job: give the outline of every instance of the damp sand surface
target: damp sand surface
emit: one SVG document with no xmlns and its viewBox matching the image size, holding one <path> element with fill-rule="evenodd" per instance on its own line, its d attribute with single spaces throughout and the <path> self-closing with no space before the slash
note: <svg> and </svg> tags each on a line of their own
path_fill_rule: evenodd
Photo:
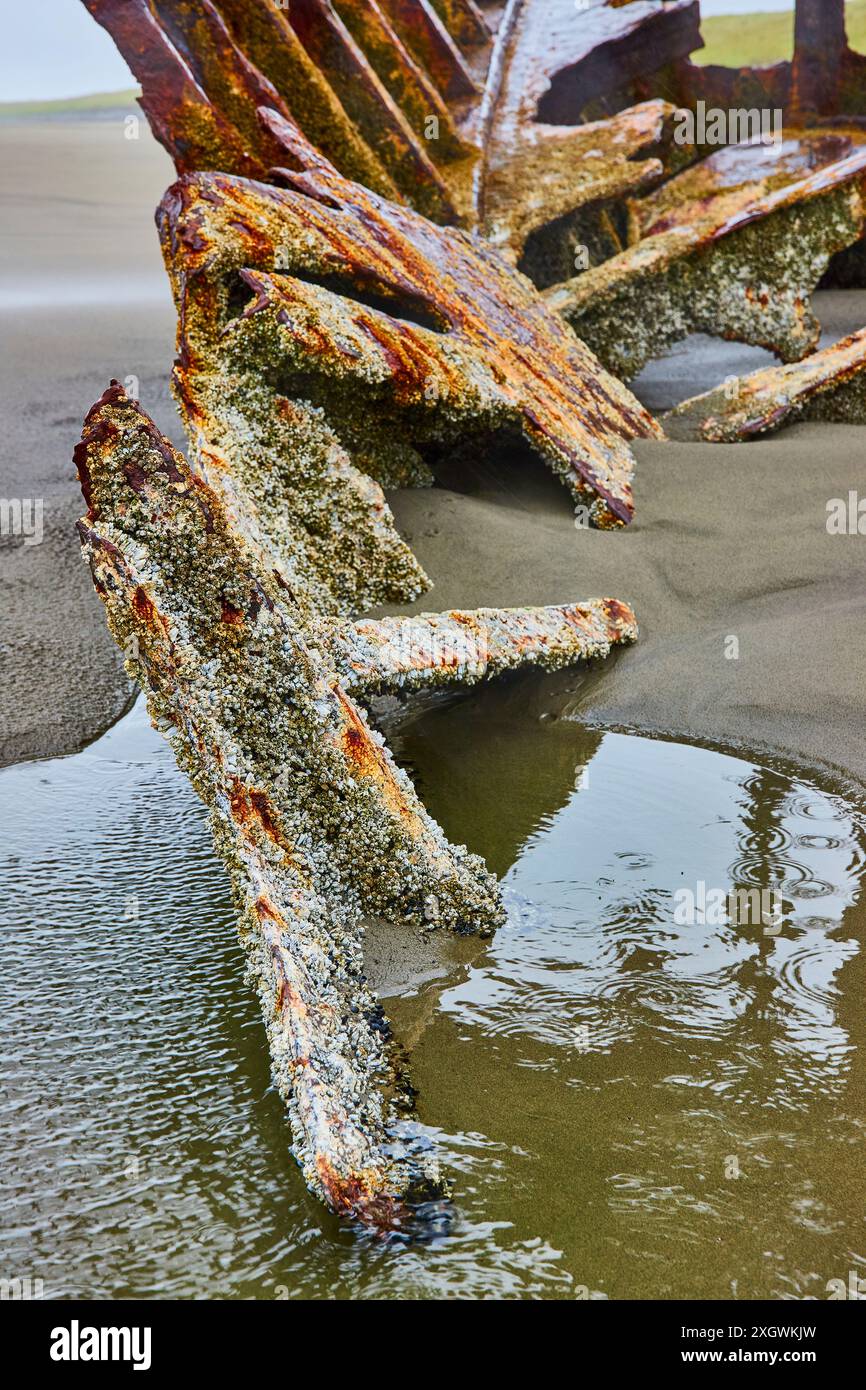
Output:
<svg viewBox="0 0 866 1390">
<path fill-rule="evenodd" d="M 288 1149 L 289 1127 L 269 1079 L 263 1026 L 244 976 L 226 878 L 213 853 L 203 811 L 140 705 L 82 754 L 0 770 L 0 809 L 8 826 L 0 855 L 0 1046 L 4 1059 L 0 1112 L 2 1266 L 43 1282 L 47 1298 L 826 1298 L 832 1280 L 866 1275 L 861 1155 L 866 1137 L 864 810 L 828 781 L 701 747 L 591 729 L 580 720 L 579 681 L 528 674 L 481 692 L 380 711 L 393 746 L 449 834 L 483 852 L 505 882 L 509 920 L 491 941 L 412 936 L 397 923 L 370 936 L 368 966 L 411 1065 L 420 1119 L 454 1183 L 450 1222 L 424 1242 L 377 1241 L 328 1215 L 306 1191 Z M 738 888 L 779 895 L 774 922 L 723 920 L 699 904 Z"/>
</svg>

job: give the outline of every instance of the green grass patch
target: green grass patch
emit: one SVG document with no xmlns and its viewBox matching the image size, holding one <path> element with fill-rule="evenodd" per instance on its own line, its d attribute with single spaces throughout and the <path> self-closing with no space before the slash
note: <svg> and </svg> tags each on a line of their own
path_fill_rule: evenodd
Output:
<svg viewBox="0 0 866 1390">
<path fill-rule="evenodd" d="M 75 98 L 39 101 L 9 102 L 0 103 L 0 117 L 10 117 L 61 114 L 92 111 L 102 109 L 134 107 L 140 92 L 139 87 L 127 90 L 105 93 L 98 93 Z"/>
<path fill-rule="evenodd" d="M 789 13 L 757 12 L 760 0 L 756 0 L 756 12 L 751 14 L 709 17 L 703 20 L 701 28 L 706 47 L 692 55 L 695 62 L 702 64 L 710 63 L 733 67 L 764 66 L 783 60 L 790 60 L 793 53 L 794 12 L 793 7 Z M 866 54 L 866 0 L 850 0 L 846 5 L 846 20 L 850 47 Z"/>
</svg>

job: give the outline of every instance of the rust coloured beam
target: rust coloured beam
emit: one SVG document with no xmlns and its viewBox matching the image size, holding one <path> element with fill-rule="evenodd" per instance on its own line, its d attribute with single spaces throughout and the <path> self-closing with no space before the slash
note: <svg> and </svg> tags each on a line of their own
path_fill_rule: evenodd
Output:
<svg viewBox="0 0 866 1390">
<path fill-rule="evenodd" d="M 448 189 L 425 147 L 357 44 L 329 0 L 294 0 L 289 14 L 291 24 L 315 64 L 323 72 L 352 121 L 398 188 L 427 215 L 445 222 L 457 221 L 458 212 Z"/>
<path fill-rule="evenodd" d="M 630 439 L 660 435 L 654 420 L 545 306 L 538 295 L 481 242 L 433 224 L 350 183 L 328 167 L 292 129 L 268 115 L 302 172 L 285 171 L 286 190 L 213 175 L 189 176 L 167 194 L 158 218 L 183 330 L 177 380 L 189 430 L 215 442 L 230 418 L 266 421 L 273 434 L 279 397 L 310 402 L 322 411 L 357 468 L 386 484 L 425 476 L 425 455 L 474 434 L 481 444 L 503 430 L 518 431 L 602 527 L 626 523 L 632 516 Z M 225 382 L 233 384 L 229 410 Z"/>
<path fill-rule="evenodd" d="M 816 346 L 820 331 L 809 301 L 832 255 L 858 240 L 866 230 L 866 146 L 862 130 L 787 132 L 779 145 L 746 144 L 726 147 L 633 206 L 634 244 L 613 259 L 545 292 L 548 305 L 562 314 L 611 370 L 628 379 L 652 358 L 692 332 L 704 332 L 765 347 L 787 360 L 799 360 Z"/>
<path fill-rule="evenodd" d="M 866 424 L 866 328 L 798 362 L 755 372 L 745 377 L 727 381 L 724 386 L 684 402 L 666 415 L 664 423 L 671 439 L 694 439 L 710 443 L 744 442 L 771 433 L 794 421 L 817 419 Z"/>
<path fill-rule="evenodd" d="M 179 172 L 202 168 L 225 168 L 244 175 L 265 177 L 267 160 L 247 148 L 241 136 L 194 77 L 188 63 L 177 50 L 148 0 L 128 0 L 121 6 L 114 0 L 83 0 L 90 12 L 109 32 L 142 88 L 141 104 L 156 138 L 165 146 Z"/>
<path fill-rule="evenodd" d="M 280 157 L 268 133 L 256 120 L 256 106 L 262 101 L 280 111 L 298 110 L 308 136 L 355 177 L 381 192 L 395 194 L 394 185 L 349 120 L 329 86 L 310 59 L 283 15 L 266 0 L 220 0 L 219 8 L 209 0 L 195 6 L 167 0 L 83 0 L 91 14 L 108 30 L 142 88 L 141 104 L 157 139 L 165 146 L 179 173 L 208 167 L 266 179 L 269 167 Z M 226 108 L 230 107 L 240 124 L 234 124 Z"/>
<path fill-rule="evenodd" d="M 695 40 L 691 0 L 643 0 L 624 8 L 600 4 L 579 12 L 570 4 L 512 0 L 503 10 L 496 37 L 471 0 L 442 0 L 438 7 L 425 0 L 296 0 L 284 11 L 262 0 L 85 0 L 92 13 L 108 28 L 142 83 L 145 109 L 181 172 L 204 167 L 270 180 L 270 168 L 278 162 L 268 132 L 257 123 L 256 107 L 263 104 L 290 118 L 342 173 L 389 197 L 398 196 L 439 222 L 479 226 L 516 260 L 528 234 L 597 199 L 620 199 L 662 172 L 651 147 L 639 172 L 631 163 L 643 142 L 637 131 L 648 123 L 639 110 L 606 128 L 598 121 L 591 130 L 539 122 L 537 103 L 562 78 L 563 90 L 583 92 L 581 73 L 599 70 L 600 55 L 627 50 L 634 66 L 671 61 Z M 588 224 L 608 216 L 601 208 L 587 214 Z"/>
<path fill-rule="evenodd" d="M 795 0 L 794 58 L 791 71 L 790 119 L 801 123 L 817 116 L 835 115 L 839 109 L 839 88 L 844 60 L 848 52 L 844 0 Z"/>
<path fill-rule="evenodd" d="M 393 182 L 349 118 L 326 78 L 315 65 L 288 22 L 286 11 L 275 8 L 271 0 L 218 0 L 219 8 L 237 46 L 274 86 L 309 140 L 351 177 L 388 196 L 397 196 Z M 226 172 L 238 172 L 222 165 Z"/>
<path fill-rule="evenodd" d="M 335 1211 L 380 1229 L 408 1228 L 446 1191 L 434 1156 L 412 1136 L 412 1089 L 363 972 L 363 919 L 371 914 L 410 926 L 489 933 L 503 918 L 498 886 L 479 858 L 449 843 L 350 694 L 349 685 L 365 690 L 449 679 L 474 680 L 529 661 L 553 666 L 606 652 L 637 634 L 631 609 L 611 599 L 547 610 L 487 610 L 345 626 L 314 617 L 273 560 L 273 550 L 239 526 L 224 499 L 171 445 L 115 381 L 89 413 L 75 458 L 88 511 L 78 530 L 113 635 L 145 692 L 149 712 L 208 808 L 217 848 L 230 875 L 251 980 L 257 990 L 268 1036 L 275 1083 L 287 1107 L 296 1155 L 309 1188 Z"/>
<path fill-rule="evenodd" d="M 469 149 L 461 139 L 450 108 L 425 70 L 413 57 L 389 22 L 376 0 L 333 0 L 334 7 L 381 81 L 401 110 L 417 135 L 427 141 L 426 147 L 430 158 L 436 163 L 467 156 Z M 435 138 L 427 138 L 435 131 Z"/>
<path fill-rule="evenodd" d="M 430 74 L 444 96 L 453 100 L 477 95 L 477 87 L 456 43 L 428 0 L 381 0 L 382 5 L 404 42 Z"/>
<path fill-rule="evenodd" d="M 490 39 L 490 29 L 484 15 L 473 0 L 431 0 L 432 6 L 455 41 L 464 49 L 470 49 L 487 44 Z"/>
</svg>

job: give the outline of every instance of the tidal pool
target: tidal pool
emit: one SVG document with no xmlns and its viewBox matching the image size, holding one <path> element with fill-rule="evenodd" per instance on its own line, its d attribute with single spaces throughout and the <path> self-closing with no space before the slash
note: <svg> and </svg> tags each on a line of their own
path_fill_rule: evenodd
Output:
<svg viewBox="0 0 866 1390">
<path fill-rule="evenodd" d="M 42 1279 L 45 1297 L 320 1298 L 827 1298 L 828 1281 L 866 1275 L 866 917 L 863 904 L 864 809 L 826 782 L 702 748 L 586 728 L 577 717 L 582 679 L 571 676 L 526 675 L 466 694 L 380 710 L 392 746 L 450 836 L 482 853 L 507 884 L 510 920 L 490 943 L 463 939 L 392 985 L 385 1007 L 411 1058 L 421 1120 L 441 1150 L 456 1190 L 450 1227 L 425 1243 L 384 1242 L 336 1221 L 307 1194 L 288 1149 L 288 1127 L 271 1084 L 258 1007 L 246 986 L 225 875 L 212 850 L 203 810 L 140 705 L 81 755 L 0 771 L 0 917 L 2 1277 Z M 775 920 L 737 922 L 699 908 L 709 893 L 761 889 L 781 905 Z"/>
</svg>

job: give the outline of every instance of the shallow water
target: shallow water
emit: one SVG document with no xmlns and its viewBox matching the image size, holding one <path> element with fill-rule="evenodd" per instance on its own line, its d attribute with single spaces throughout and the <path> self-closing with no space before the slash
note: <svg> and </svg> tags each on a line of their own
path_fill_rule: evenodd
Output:
<svg viewBox="0 0 866 1390">
<path fill-rule="evenodd" d="M 449 1231 L 426 1244 L 386 1244 L 338 1223 L 306 1193 L 288 1149 L 282 1108 L 270 1085 L 258 1007 L 245 986 L 226 880 L 211 848 L 203 811 L 140 706 L 82 755 L 0 771 L 0 812 L 8 829 L 0 848 L 2 1276 L 42 1278 L 46 1297 L 826 1297 L 828 1280 L 866 1272 L 863 1184 L 866 1101 L 864 812 L 826 785 L 700 748 L 587 729 L 573 716 L 580 678 L 529 676 L 385 717 L 389 740 L 450 835 L 484 854 L 509 887 L 510 920 L 491 943 L 470 942 L 386 1005 L 397 1032 L 410 1050 L 421 1118 L 438 1142 L 457 1192 Z M 780 922 L 680 924 L 683 890 L 700 886 L 777 888 Z"/>
</svg>

